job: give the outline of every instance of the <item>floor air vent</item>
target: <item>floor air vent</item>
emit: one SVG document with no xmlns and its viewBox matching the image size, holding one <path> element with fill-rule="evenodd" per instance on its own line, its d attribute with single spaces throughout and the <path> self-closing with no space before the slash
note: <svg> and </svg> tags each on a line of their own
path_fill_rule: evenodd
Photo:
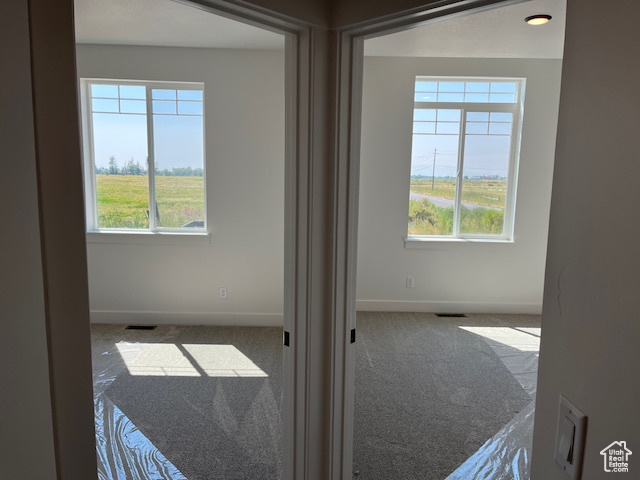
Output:
<svg viewBox="0 0 640 480">
<path fill-rule="evenodd" d="M 158 327 L 157 326 L 149 325 L 130 325 L 126 327 L 126 329 L 137 330 L 154 330 Z"/>
<path fill-rule="evenodd" d="M 466 317 L 466 314 L 458 313 L 437 313 L 435 314 L 437 317 L 454 318 L 461 318 Z"/>
</svg>

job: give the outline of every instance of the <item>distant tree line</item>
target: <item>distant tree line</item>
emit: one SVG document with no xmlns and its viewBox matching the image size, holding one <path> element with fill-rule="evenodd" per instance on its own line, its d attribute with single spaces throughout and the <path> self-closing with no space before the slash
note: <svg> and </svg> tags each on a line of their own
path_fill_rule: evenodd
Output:
<svg viewBox="0 0 640 480">
<path fill-rule="evenodd" d="M 136 161 L 132 158 L 121 167 L 119 167 L 116 159 L 113 155 L 109 160 L 108 167 L 96 166 L 96 174 L 113 175 L 147 175 L 148 170 L 146 165 L 141 165 L 139 161 Z M 155 172 L 156 176 L 204 176 L 203 168 L 181 167 L 176 167 L 169 169 L 158 169 L 157 166 Z"/>
<path fill-rule="evenodd" d="M 413 185 L 430 184 L 434 178 L 440 180 L 445 180 L 449 181 L 458 179 L 457 177 L 449 175 L 447 176 L 439 176 L 411 175 L 411 184 Z M 482 175 L 472 176 L 464 175 L 463 180 L 507 180 L 507 177 L 502 176 L 498 175 Z"/>
<path fill-rule="evenodd" d="M 156 176 L 204 176 L 203 168 L 181 167 L 175 167 L 171 169 L 164 169 L 162 170 L 156 169 Z"/>
</svg>

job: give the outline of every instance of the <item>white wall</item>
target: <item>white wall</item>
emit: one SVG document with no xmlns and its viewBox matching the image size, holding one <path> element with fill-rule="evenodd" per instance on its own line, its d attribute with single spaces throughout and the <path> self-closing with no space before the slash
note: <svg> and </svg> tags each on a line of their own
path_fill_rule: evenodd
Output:
<svg viewBox="0 0 640 480">
<path fill-rule="evenodd" d="M 150 242 L 144 244 L 110 243 L 88 243 L 89 274 L 92 321 L 119 322 L 271 325 L 282 323 L 284 215 L 284 54 L 280 51 L 259 51 L 78 45 L 78 73 L 80 77 L 205 82 L 205 132 L 208 208 L 207 219 L 211 234 L 209 245 L 177 244 Z M 219 300 L 218 289 L 223 286 L 228 287 L 228 300 Z"/>
<path fill-rule="evenodd" d="M 541 312 L 544 270 L 561 70 L 561 60 L 411 58 L 365 57 L 360 182 L 360 200 L 358 258 L 358 309 L 370 310 L 517 313 L 537 313 Z M 514 244 L 430 243 L 419 249 L 405 248 L 403 239 L 407 231 L 414 81 L 416 75 L 526 77 L 525 105 L 516 210 Z M 407 275 L 415 277 L 415 288 L 404 287 Z"/>
<path fill-rule="evenodd" d="M 568 5 L 565 52 L 551 214 L 543 315 L 532 473 L 534 479 L 557 480 L 567 478 L 553 461 L 559 396 L 564 395 L 588 416 L 583 480 L 616 478 L 616 474 L 604 472 L 601 451 L 614 441 L 625 441 L 633 454 L 629 459 L 630 472 L 625 476 L 638 478 L 640 467 L 640 377 L 637 372 L 640 361 L 640 264 L 638 208 L 640 204 L 640 169 L 637 121 L 640 103 L 640 31 L 637 26 L 640 4 L 633 0 L 616 1 L 614 6 L 605 2 L 569 0 Z"/>
</svg>

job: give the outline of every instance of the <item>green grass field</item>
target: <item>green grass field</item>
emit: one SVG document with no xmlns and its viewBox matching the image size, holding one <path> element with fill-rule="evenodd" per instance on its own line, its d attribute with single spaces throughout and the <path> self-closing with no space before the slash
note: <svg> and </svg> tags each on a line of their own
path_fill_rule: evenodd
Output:
<svg viewBox="0 0 640 480">
<path fill-rule="evenodd" d="M 98 222 L 98 228 L 149 228 L 148 211 L 149 207 L 148 178 L 144 175 L 137 176 L 129 175 L 96 175 Z M 157 226 L 171 228 L 179 227 L 193 220 L 204 220 L 204 177 L 168 176 L 156 176 L 156 200 L 158 211 Z"/>
<path fill-rule="evenodd" d="M 408 235 L 453 235 L 453 217 L 454 211 L 453 207 L 440 207 L 433 204 L 426 199 L 417 200 L 411 199 L 409 209 L 409 218 Z M 504 211 L 487 208 L 469 208 L 462 206 L 460 224 L 460 233 L 467 234 L 491 234 L 498 235 L 503 233 L 504 223 Z"/>
<path fill-rule="evenodd" d="M 504 208 L 505 199 L 507 191 L 507 182 L 504 180 L 463 180 L 462 191 L 462 201 L 475 204 L 501 208 Z M 410 188 L 411 192 L 421 193 L 446 198 L 453 199 L 455 195 L 455 180 L 451 179 L 436 178 L 433 190 L 431 186 L 431 179 L 421 179 L 419 180 L 412 178 Z"/>
<path fill-rule="evenodd" d="M 96 175 L 98 222 L 99 228 L 149 228 L 148 209 L 149 201 L 147 176 L 119 175 Z M 158 210 L 157 227 L 176 228 L 194 220 L 204 220 L 204 177 L 168 176 L 156 176 L 156 199 Z M 451 235 L 453 227 L 453 208 L 437 207 L 426 199 L 410 201 L 409 218 L 409 235 Z M 467 180 L 463 186 L 463 201 L 493 207 L 504 208 L 504 197 L 506 193 L 506 182 L 498 180 Z M 502 211 L 486 208 L 471 209 L 463 207 L 460 227 L 461 233 L 502 234 L 504 216 Z M 411 184 L 410 191 L 453 199 L 455 191 L 455 180 L 437 179 L 433 191 L 430 184 Z"/>
<path fill-rule="evenodd" d="M 507 191 L 507 182 L 503 180 L 470 180 L 464 179 L 462 186 L 462 202 L 491 208 L 469 208 L 462 205 L 460 223 L 460 233 L 467 234 L 502 234 L 504 226 L 504 210 Z M 453 235 L 453 207 L 436 206 L 427 199 L 410 199 L 408 234 L 413 235 Z M 411 178 L 410 192 L 450 199 L 454 199 L 456 183 L 454 179 L 436 178 L 432 189 L 431 179 L 423 178 Z"/>
</svg>

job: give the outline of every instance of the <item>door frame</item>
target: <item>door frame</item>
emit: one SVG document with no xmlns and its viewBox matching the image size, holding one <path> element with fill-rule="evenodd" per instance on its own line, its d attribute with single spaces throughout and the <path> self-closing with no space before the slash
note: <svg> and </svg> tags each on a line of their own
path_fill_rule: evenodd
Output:
<svg viewBox="0 0 640 480">
<path fill-rule="evenodd" d="M 518 2 L 524 0 L 442 0 L 410 11 L 355 26 L 336 28 L 311 25 L 238 0 L 177 0 L 201 9 L 286 35 L 285 62 L 285 241 L 284 330 L 289 333 L 289 347 L 284 346 L 283 451 L 283 479 L 351 479 L 353 439 L 354 345 L 350 335 L 355 326 L 355 315 L 360 129 L 364 39 L 417 26 L 446 15 Z M 91 466 L 89 438 L 94 438 L 90 383 L 86 257 L 82 251 L 85 244 L 77 98 L 73 46 L 73 3 L 69 0 L 55 5 L 45 0 L 29 0 L 29 9 L 36 157 L 45 294 L 54 438 L 58 477 L 63 478 L 83 478 Z M 64 93 L 50 95 L 55 83 L 52 79 L 65 83 Z"/>
<path fill-rule="evenodd" d="M 525 0 L 464 0 L 439 2 L 364 23 L 337 30 L 335 52 L 337 60 L 335 117 L 337 122 L 335 138 L 334 210 L 333 243 L 336 248 L 333 265 L 333 313 L 332 364 L 331 467 L 332 479 L 352 479 L 355 373 L 355 349 L 351 341 L 351 332 L 356 330 L 357 239 L 358 231 L 360 152 L 363 81 L 364 67 L 364 40 L 427 25 L 442 18 L 467 14 L 524 2 Z"/>
</svg>

